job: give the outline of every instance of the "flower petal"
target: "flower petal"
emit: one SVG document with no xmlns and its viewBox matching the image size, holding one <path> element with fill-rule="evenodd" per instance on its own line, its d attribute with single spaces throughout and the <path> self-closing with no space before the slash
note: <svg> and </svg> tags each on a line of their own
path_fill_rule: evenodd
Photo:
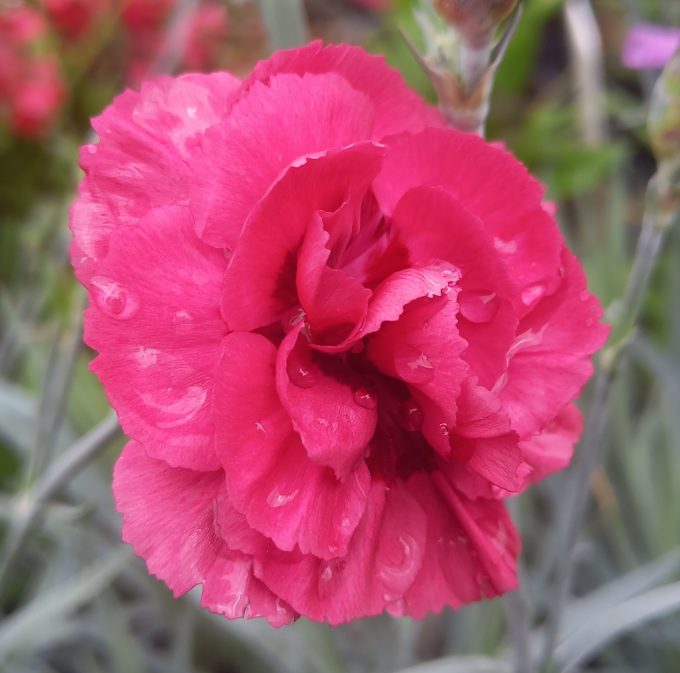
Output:
<svg viewBox="0 0 680 673">
<path fill-rule="evenodd" d="M 313 351 L 302 334 L 300 325 L 288 334 L 279 348 L 277 359 L 276 383 L 279 398 L 300 437 L 310 459 L 313 463 L 333 468 L 338 479 L 343 479 L 354 469 L 363 456 L 375 431 L 377 420 L 376 401 L 361 386 L 361 379 L 338 359 L 322 355 Z"/>
<path fill-rule="evenodd" d="M 350 621 L 358 617 L 380 614 L 386 608 L 399 612 L 401 599 L 413 582 L 423 563 L 426 523 L 425 510 L 398 482 L 388 493 L 383 483 L 378 481 L 372 485 L 365 514 L 344 557 L 325 561 L 308 555 L 282 553 L 259 557 L 255 564 L 255 573 L 271 589 L 290 603 L 293 609 L 317 621 L 327 621 L 332 625 Z"/>
<path fill-rule="evenodd" d="M 352 88 L 339 74 L 329 73 L 322 76 L 307 73 L 301 74 L 279 74 L 267 83 L 253 82 L 241 96 L 222 123 L 212 128 L 206 135 L 203 159 L 193 163 L 192 206 L 199 236 L 210 245 L 235 250 L 242 230 L 251 212 L 286 168 L 316 154 L 346 147 L 371 138 L 374 116 L 373 105 L 366 95 Z"/>
<path fill-rule="evenodd" d="M 422 567 L 411 588 L 405 595 L 404 613 L 416 618 L 423 618 L 428 612 L 439 612 L 444 606 L 459 607 L 463 604 L 504 593 L 517 587 L 516 560 L 519 550 L 519 539 L 513 525 L 502 504 L 491 500 L 470 500 L 455 491 L 440 474 L 419 473 L 412 476 L 407 485 L 408 491 L 428 514 L 426 544 Z"/>
<path fill-rule="evenodd" d="M 127 434 L 145 445 L 151 453 L 175 466 L 210 471 L 219 466 L 213 447 L 212 389 L 221 340 L 227 329 L 218 311 L 225 261 L 219 252 L 201 243 L 193 233 L 191 217 L 185 208 L 168 208 L 153 211 L 136 226 L 118 227 L 111 235 L 108 255 L 97 264 L 97 276 L 88 276 L 87 284 L 91 303 L 86 315 L 85 342 L 100 353 L 91 366 L 101 380 Z"/>
<path fill-rule="evenodd" d="M 278 627 L 288 622 L 295 616 L 286 604 L 279 600 L 252 574 L 252 560 L 243 554 L 231 551 L 217 533 L 214 520 L 215 500 L 224 488 L 224 474 L 220 471 L 207 473 L 175 468 L 148 456 L 141 444 L 129 442 L 115 465 L 113 486 L 116 505 L 123 517 L 123 537 L 146 562 L 150 572 L 164 581 L 177 597 L 199 584 L 203 585 L 202 605 L 233 618 L 247 616 L 264 616 Z"/>
<path fill-rule="evenodd" d="M 274 185 L 252 214 L 247 227 L 243 233 L 225 276 L 222 311 L 226 321 L 233 330 L 248 331 L 260 328 L 282 319 L 288 311 L 299 306 L 296 284 L 297 257 L 308 227 L 317 211 L 333 212 L 347 200 L 359 202 L 379 169 L 383 153 L 382 148 L 364 142 L 343 150 L 328 152 L 319 157 L 307 159 L 302 165 L 289 168 L 285 175 Z M 272 226 L 284 216 L 285 226 Z M 301 192 L 307 195 L 305 199 L 300 199 Z"/>
<path fill-rule="evenodd" d="M 273 540 L 279 549 L 292 550 L 297 544 L 303 553 L 310 553 L 322 558 L 331 558 L 343 555 L 366 506 L 369 476 L 366 466 L 362 462 L 341 480 L 337 479 L 331 468 L 312 464 L 279 399 L 276 390 L 276 348 L 263 336 L 244 333 L 234 333 L 224 338 L 218 378 L 215 415 L 217 430 L 217 451 L 226 473 L 229 498 L 237 510 L 243 513 L 251 526 Z"/>
<path fill-rule="evenodd" d="M 120 225 L 134 225 L 153 208 L 186 202 L 189 171 L 187 160 L 200 148 L 200 140 L 205 129 L 219 120 L 227 107 L 227 101 L 240 82 L 226 73 L 217 73 L 210 75 L 185 75 L 175 79 L 161 78 L 145 83 L 140 93 L 125 91 L 92 123 L 100 138 L 99 143 L 86 145 L 81 149 L 80 160 L 85 176 L 79 187 L 79 195 L 72 208 L 70 226 L 74 236 L 71 252 L 72 261 L 79 277 L 84 273 L 95 273 L 84 269 L 106 255 L 110 233 Z"/>
<path fill-rule="evenodd" d="M 609 331 L 607 325 L 597 325 L 603 312 L 596 298 L 588 292 L 584 273 L 573 255 L 565 248 L 562 255 L 564 278 L 559 289 L 539 302 L 518 327 L 518 336 L 510 351 L 507 375 L 498 383 L 498 393 L 510 415 L 513 427 L 523 439 L 541 430 L 570 402 L 575 398 L 592 373 L 591 355 L 604 343 Z"/>
</svg>

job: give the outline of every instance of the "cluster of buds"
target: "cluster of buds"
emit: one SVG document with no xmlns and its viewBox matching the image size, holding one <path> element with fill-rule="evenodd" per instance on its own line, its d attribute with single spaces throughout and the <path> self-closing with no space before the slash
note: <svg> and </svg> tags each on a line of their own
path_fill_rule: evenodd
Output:
<svg viewBox="0 0 680 673">
<path fill-rule="evenodd" d="M 426 54 L 421 54 L 409 43 L 414 54 L 432 82 L 438 95 L 441 109 L 450 125 L 465 131 L 483 134 L 484 124 L 488 111 L 489 98 L 496 71 L 519 19 L 521 6 L 520 0 L 421 0 L 420 8 L 415 11 L 426 45 Z"/>
</svg>

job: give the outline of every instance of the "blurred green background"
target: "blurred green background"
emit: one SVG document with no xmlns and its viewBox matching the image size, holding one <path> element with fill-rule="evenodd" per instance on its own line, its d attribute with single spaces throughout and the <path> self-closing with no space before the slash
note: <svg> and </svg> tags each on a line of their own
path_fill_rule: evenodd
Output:
<svg viewBox="0 0 680 673">
<path fill-rule="evenodd" d="M 311 36 L 359 43 L 387 58 L 423 96 L 433 99 L 432 89 L 400 38 L 398 27 L 418 41 L 411 0 L 396 0 L 388 10 L 373 11 L 347 0 L 310 0 L 303 8 L 308 24 L 271 21 L 271 13 L 296 4 L 289 0 L 213 2 L 212 17 L 190 30 L 191 58 L 168 64 L 163 41 L 177 9 L 174 3 L 148 0 L 152 18 L 129 19 L 126 8 L 100 0 L 94 15 L 78 35 L 59 26 L 59 1 L 24 4 L 41 16 L 40 32 L 17 47 L 25 60 L 52 63 L 59 81 L 52 108 L 33 112 L 32 123 L 17 126 L 9 99 L 7 44 L 17 40 L 16 27 L 0 28 L 0 534 L 7 545 L 12 527 L 26 512 L 25 492 L 70 446 L 111 414 L 104 393 L 87 366 L 93 355 L 81 344 L 81 314 L 85 299 L 68 266 L 68 210 L 78 182 L 77 150 L 89 132 L 89 118 L 145 72 L 170 66 L 178 70 L 225 68 L 242 75 L 274 46 Z M 50 497 L 0 587 L 0 670 L 12 673 L 74 672 L 337 673 L 346 672 L 475 673 L 513 670 L 513 620 L 527 620 L 525 638 L 532 652 L 539 652 L 555 566 L 565 532 L 558 524 L 571 473 L 559 474 L 509 503 L 523 539 L 521 610 L 498 599 L 420 621 L 380 617 L 333 629 L 303 620 L 278 632 L 262 622 L 234 623 L 199 610 L 196 594 L 177 601 L 119 541 L 118 522 L 110 494 L 111 466 L 123 441 L 116 437 L 105 452 Z M 605 462 L 591 481 L 587 516 L 575 549 L 575 581 L 558 640 L 555 671 L 678 673 L 680 663 L 680 231 L 670 232 L 654 273 L 641 320 L 608 400 Z M 634 72 L 621 66 L 620 49 L 628 27 L 642 20 L 680 26 L 680 3 L 663 0 L 593 0 L 601 42 L 602 76 L 585 96 L 563 0 L 527 0 L 520 25 L 498 75 L 489 122 L 489 137 L 504 141 L 546 185 L 565 235 L 586 266 L 592 289 L 607 306 L 623 293 L 644 211 L 646 185 L 656 168 L 644 131 L 655 72 Z M 594 107 L 595 123 L 583 125 L 584 106 Z M 0 16 L 21 6 L 0 3 Z"/>
</svg>

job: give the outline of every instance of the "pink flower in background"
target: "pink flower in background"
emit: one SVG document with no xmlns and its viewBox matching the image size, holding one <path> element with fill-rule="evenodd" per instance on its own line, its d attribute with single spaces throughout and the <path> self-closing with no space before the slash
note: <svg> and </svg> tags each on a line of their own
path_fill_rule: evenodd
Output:
<svg viewBox="0 0 680 673">
<path fill-rule="evenodd" d="M 0 10 L 0 122 L 9 126 L 16 135 L 29 138 L 39 137 L 50 128 L 61 109 L 64 98 L 64 85 L 56 60 L 51 57 L 36 54 L 38 43 L 45 35 L 46 27 L 41 15 L 30 8 L 19 6 Z"/>
<path fill-rule="evenodd" d="M 16 45 L 26 45 L 42 37 L 45 31 L 45 23 L 43 18 L 40 13 L 35 10 L 20 3 L 16 5 L 2 8 L 0 8 L 0 39 L 5 43 L 12 43 Z"/>
<path fill-rule="evenodd" d="M 46 57 L 34 63 L 24 71 L 22 80 L 18 85 L 10 104 L 12 126 L 18 134 L 27 137 L 34 137 L 38 136 L 52 125 L 61 108 L 64 98 L 64 88 L 62 80 L 55 62 Z"/>
<path fill-rule="evenodd" d="M 107 0 L 44 0 L 44 4 L 47 15 L 52 23 L 61 33 L 70 38 L 78 38 L 86 34 L 96 19 L 101 17 L 102 13 L 110 14 L 111 8 Z"/>
<path fill-rule="evenodd" d="M 599 303 L 587 290 L 584 274 L 543 203 L 543 188 L 509 152 L 443 126 L 439 113 L 423 104 L 396 73 L 358 48 L 314 44 L 261 61 L 243 82 L 225 73 L 157 79 L 122 95 L 93 123 L 101 141 L 82 149 L 83 182 L 72 211 L 72 262 L 91 299 L 86 316 L 86 342 L 99 353 L 93 364 L 130 440 L 115 467 L 114 494 L 123 519 L 123 536 L 177 595 L 201 583 L 203 606 L 231 618 L 261 616 L 278 626 L 300 615 L 334 624 L 385 611 L 416 617 L 514 589 L 519 539 L 501 501 L 567 464 L 582 424 L 573 401 L 592 372 L 590 357 L 606 338 Z"/>
<path fill-rule="evenodd" d="M 187 48 L 184 58 L 184 67 L 189 70 L 207 70 L 215 63 L 216 57 L 227 38 L 228 20 L 228 14 L 224 5 L 216 2 L 205 2 L 198 7 L 190 25 Z"/>
<path fill-rule="evenodd" d="M 680 45 L 680 28 L 673 28 L 665 26 L 646 24 L 637 24 L 631 28 L 626 37 L 621 56 L 623 64 L 628 68 L 637 69 L 658 69 L 663 67 Z"/>
<path fill-rule="evenodd" d="M 172 2 L 164 0 L 127 0 L 122 16 L 124 24 L 129 32 L 129 47 L 130 61 L 128 69 L 128 81 L 133 84 L 139 84 L 148 74 L 149 68 L 161 49 L 164 41 L 164 28 L 173 6 Z M 187 42 L 182 63 L 184 69 L 203 71 L 213 68 L 217 63 L 220 50 L 227 37 L 228 13 L 222 4 L 208 0 L 199 4 L 187 29 Z"/>
</svg>

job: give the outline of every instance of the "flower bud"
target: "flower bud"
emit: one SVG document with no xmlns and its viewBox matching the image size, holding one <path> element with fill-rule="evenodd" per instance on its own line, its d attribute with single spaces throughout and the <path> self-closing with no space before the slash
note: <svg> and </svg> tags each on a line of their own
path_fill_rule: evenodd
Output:
<svg viewBox="0 0 680 673">
<path fill-rule="evenodd" d="M 434 0 L 434 6 L 438 13 L 450 24 L 455 27 L 464 39 L 471 45 L 478 46 L 490 40 L 496 29 L 511 13 L 516 7 L 518 0 Z"/>
<path fill-rule="evenodd" d="M 661 162 L 672 159 L 680 160 L 680 48 L 667 64 L 655 87 L 651 105 L 648 126 L 651 145 L 657 160 Z"/>
</svg>

